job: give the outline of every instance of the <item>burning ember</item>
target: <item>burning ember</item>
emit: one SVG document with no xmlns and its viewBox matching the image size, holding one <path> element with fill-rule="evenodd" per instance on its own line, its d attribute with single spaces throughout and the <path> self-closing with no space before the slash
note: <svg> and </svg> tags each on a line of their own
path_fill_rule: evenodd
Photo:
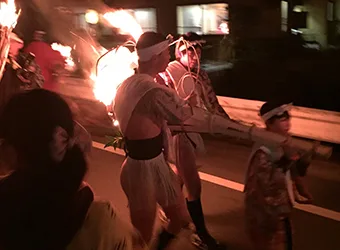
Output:
<svg viewBox="0 0 340 250">
<path fill-rule="evenodd" d="M 137 66 L 137 56 L 135 52 L 131 52 L 128 48 L 123 45 L 108 52 L 106 51 L 102 51 L 104 56 L 100 59 L 97 66 L 96 75 L 92 74 L 91 79 L 95 82 L 93 91 L 96 99 L 102 102 L 107 106 L 111 104 L 115 97 L 117 88 L 124 80 L 134 74 L 134 70 Z M 113 12 L 106 12 L 103 16 L 108 22 L 111 25 L 121 30 L 121 32 L 129 34 L 137 41 L 143 32 L 141 27 L 133 17 L 125 11 L 120 10 Z"/>
<path fill-rule="evenodd" d="M 73 70 L 75 64 L 71 55 L 72 48 L 68 46 L 64 46 L 60 44 L 56 43 L 53 43 L 51 46 L 53 50 L 60 52 L 63 57 L 65 58 L 66 68 L 69 70 Z"/>
</svg>

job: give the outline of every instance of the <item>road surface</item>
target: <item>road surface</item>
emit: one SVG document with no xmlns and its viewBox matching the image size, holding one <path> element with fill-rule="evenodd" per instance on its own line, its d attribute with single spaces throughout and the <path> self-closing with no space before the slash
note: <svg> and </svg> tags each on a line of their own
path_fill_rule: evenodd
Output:
<svg viewBox="0 0 340 250">
<path fill-rule="evenodd" d="M 250 243 L 245 234 L 243 210 L 243 195 L 242 191 L 247 158 L 251 150 L 249 145 L 229 143 L 220 139 L 207 138 L 206 143 L 208 153 L 198 161 L 202 166 L 200 170 L 203 181 L 203 195 L 202 200 L 207 224 L 212 234 L 219 240 L 229 245 L 230 249 L 241 250 L 250 249 Z M 320 161 L 315 160 L 310 167 L 308 174 L 308 182 L 310 189 L 314 196 L 316 203 L 312 206 L 300 206 L 293 212 L 294 230 L 294 250 L 340 250 L 340 162 Z M 89 171 L 87 179 L 94 189 L 95 193 L 102 198 L 111 200 L 125 220 L 129 221 L 127 201 L 121 189 L 119 179 L 120 167 L 125 157 L 114 152 L 113 148 L 109 151 L 103 149 L 103 145 L 97 142 L 105 143 L 105 138 L 95 138 L 94 147 L 89 162 Z M 171 245 L 170 249 L 188 250 L 195 249 L 188 240 L 188 232 L 183 232 L 178 239 Z"/>
</svg>

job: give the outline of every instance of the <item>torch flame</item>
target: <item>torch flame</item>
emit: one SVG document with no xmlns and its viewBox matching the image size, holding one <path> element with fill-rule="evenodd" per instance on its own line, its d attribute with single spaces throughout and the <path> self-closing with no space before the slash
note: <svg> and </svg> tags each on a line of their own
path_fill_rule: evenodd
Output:
<svg viewBox="0 0 340 250">
<path fill-rule="evenodd" d="M 10 36 L 13 28 L 16 26 L 18 17 L 19 17 L 20 11 L 17 14 L 17 12 L 14 0 L 8 0 L 7 3 L 3 2 L 0 3 L 0 79 L 2 78 L 7 59 L 9 51 L 10 45 Z"/>
<path fill-rule="evenodd" d="M 65 62 L 68 68 L 72 69 L 75 65 L 75 64 L 71 55 L 72 48 L 68 46 L 64 46 L 60 44 L 56 43 L 53 43 L 51 46 L 53 50 L 60 52 L 61 55 L 65 58 Z"/>
<path fill-rule="evenodd" d="M 141 35 L 142 35 L 143 31 L 141 27 L 136 21 L 134 17 L 132 16 L 127 12 L 123 10 L 117 10 L 119 11 L 105 13 L 103 17 L 114 27 L 115 27 L 121 30 L 122 32 L 130 34 L 133 38 L 137 41 Z"/>
<path fill-rule="evenodd" d="M 128 48 L 124 47 L 119 47 L 111 51 L 102 58 L 99 62 L 97 67 L 98 71 L 97 77 L 95 78 L 94 93 L 95 97 L 106 105 L 110 105 L 115 97 L 117 88 L 123 81 L 129 77 L 134 74 L 134 69 L 136 66 L 134 62 L 135 60 L 134 53 L 131 53 Z"/>
<path fill-rule="evenodd" d="M 10 28 L 14 28 L 16 26 L 18 18 L 20 13 L 17 13 L 17 11 L 14 0 L 8 0 L 7 3 L 3 2 L 0 3 L 0 25 L 3 26 Z"/>
<path fill-rule="evenodd" d="M 90 78 L 95 82 L 93 91 L 96 99 L 102 102 L 107 106 L 111 104 L 115 97 L 118 86 L 126 79 L 134 74 L 134 69 L 137 65 L 137 55 L 135 52 L 131 52 L 128 48 L 123 45 L 113 50 L 108 52 L 105 50 L 101 51 L 102 55 L 106 53 L 99 61 L 97 68 L 97 75 L 92 74 Z M 108 12 L 103 15 L 110 25 L 120 29 L 122 32 L 130 34 L 137 42 L 143 32 L 142 28 L 132 16 L 125 11 L 121 10 L 113 12 Z"/>
</svg>

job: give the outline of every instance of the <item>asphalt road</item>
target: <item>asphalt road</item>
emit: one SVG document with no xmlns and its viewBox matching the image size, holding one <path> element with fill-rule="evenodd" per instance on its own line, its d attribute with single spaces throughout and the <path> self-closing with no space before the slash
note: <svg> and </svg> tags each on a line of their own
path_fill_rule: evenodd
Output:
<svg viewBox="0 0 340 250">
<path fill-rule="evenodd" d="M 244 182 L 244 177 L 247 159 L 251 149 L 248 145 L 237 144 L 209 138 L 206 143 L 208 153 L 198 161 L 202 166 L 200 170 L 204 175 L 202 200 L 207 224 L 212 234 L 219 240 L 229 245 L 231 249 L 240 250 L 252 249 L 245 233 L 243 209 L 243 193 L 237 190 Z M 294 210 L 293 216 L 294 230 L 294 250 L 335 250 L 340 249 L 340 162 L 315 160 L 310 167 L 308 174 L 308 184 L 315 199 L 314 206 L 302 206 Z M 97 147 L 93 149 L 89 167 L 88 181 L 92 186 L 97 195 L 104 199 L 109 199 L 116 207 L 125 220 L 129 221 L 127 201 L 121 189 L 119 179 L 120 167 L 125 157 L 104 150 L 96 144 Z M 195 249 L 188 240 L 188 232 L 183 232 L 169 249 Z M 95 138 L 96 141 L 104 142 L 104 138 Z"/>
</svg>

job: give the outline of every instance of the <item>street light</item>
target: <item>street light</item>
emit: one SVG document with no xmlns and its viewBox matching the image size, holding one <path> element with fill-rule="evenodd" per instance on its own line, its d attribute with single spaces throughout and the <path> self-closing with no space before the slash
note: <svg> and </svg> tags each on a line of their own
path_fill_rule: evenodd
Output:
<svg viewBox="0 0 340 250">
<path fill-rule="evenodd" d="M 93 10 L 88 10 L 85 15 L 85 19 L 87 23 L 92 24 L 97 24 L 99 20 L 99 16 L 97 12 Z"/>
</svg>

